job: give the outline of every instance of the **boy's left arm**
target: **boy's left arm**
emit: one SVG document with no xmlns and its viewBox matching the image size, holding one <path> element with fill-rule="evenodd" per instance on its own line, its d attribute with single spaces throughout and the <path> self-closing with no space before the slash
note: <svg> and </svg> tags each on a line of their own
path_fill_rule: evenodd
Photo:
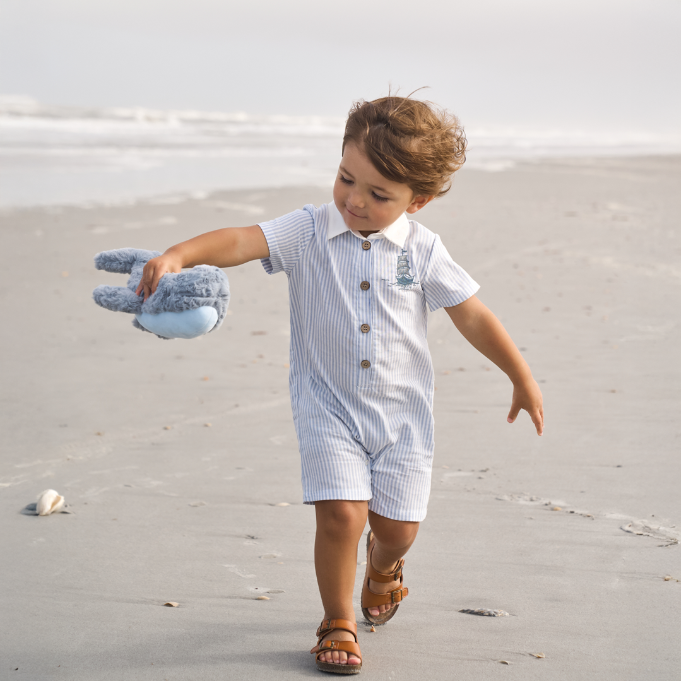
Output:
<svg viewBox="0 0 681 681">
<path fill-rule="evenodd" d="M 511 408 L 507 419 L 509 423 L 513 423 L 521 409 L 525 409 L 529 414 L 536 428 L 538 435 L 542 435 L 544 422 L 542 395 L 538 385 L 532 375 L 531 370 L 501 323 L 496 316 L 474 295 L 462 303 L 445 309 L 461 334 L 478 350 L 507 374 L 514 386 Z"/>
</svg>

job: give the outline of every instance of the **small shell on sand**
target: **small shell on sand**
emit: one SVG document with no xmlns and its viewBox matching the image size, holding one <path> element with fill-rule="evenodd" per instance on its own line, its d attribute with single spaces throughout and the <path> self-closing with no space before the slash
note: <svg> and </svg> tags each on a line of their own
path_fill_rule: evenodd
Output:
<svg viewBox="0 0 681 681">
<path fill-rule="evenodd" d="M 270 600 L 270 598 L 266 596 L 259 596 L 254 599 L 256 600 Z"/>
<path fill-rule="evenodd" d="M 500 660 L 500 663 L 506 665 L 510 665 L 510 662 L 505 660 Z"/>
<path fill-rule="evenodd" d="M 545 654 L 543 653 L 530 653 L 530 655 L 534 657 L 539 659 L 543 659 L 545 658 Z"/>
<path fill-rule="evenodd" d="M 169 607 L 179 607 L 179 603 L 175 602 L 166 602 L 165 601 L 164 606 Z"/>
<path fill-rule="evenodd" d="M 509 613 L 505 611 L 501 610 L 496 610 L 481 608 L 477 609 L 463 609 L 458 612 L 462 613 L 482 616 L 497 617 L 508 617 Z"/>
<path fill-rule="evenodd" d="M 36 508 L 38 515 L 43 516 L 49 515 L 53 513 L 59 512 L 63 509 L 65 502 L 63 497 L 58 494 L 55 490 L 49 489 L 44 491 L 38 496 Z"/>
</svg>

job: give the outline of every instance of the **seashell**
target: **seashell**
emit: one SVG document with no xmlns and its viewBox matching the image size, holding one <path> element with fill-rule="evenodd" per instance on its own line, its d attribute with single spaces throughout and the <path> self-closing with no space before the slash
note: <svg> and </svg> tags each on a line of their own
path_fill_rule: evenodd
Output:
<svg viewBox="0 0 681 681">
<path fill-rule="evenodd" d="M 276 504 L 275 505 L 275 506 L 280 507 L 285 507 L 291 505 L 287 502 L 281 502 Z"/>
<path fill-rule="evenodd" d="M 370 632 L 374 633 L 376 630 L 374 625 L 372 625 L 370 631 Z"/>
<path fill-rule="evenodd" d="M 270 598 L 266 596 L 259 596 L 254 600 L 270 600 Z"/>
<path fill-rule="evenodd" d="M 510 662 L 505 660 L 500 660 L 500 663 L 506 665 L 510 665 Z"/>
<path fill-rule="evenodd" d="M 162 605 L 169 607 L 179 607 L 179 603 L 175 602 L 166 602 Z"/>
<path fill-rule="evenodd" d="M 480 608 L 478 609 L 463 609 L 458 611 L 462 613 L 482 616 L 499 617 L 505 617 L 510 616 L 508 612 L 499 609 L 495 610 L 491 609 Z"/>
<path fill-rule="evenodd" d="M 49 489 L 44 491 L 38 496 L 36 508 L 38 515 L 43 516 L 49 515 L 53 513 L 60 512 L 63 508 L 65 503 L 64 498 L 58 494 L 55 490 Z"/>
<path fill-rule="evenodd" d="M 562 509 L 562 508 L 558 506 L 555 506 L 550 510 L 555 511 L 561 511 Z"/>
<path fill-rule="evenodd" d="M 545 654 L 543 653 L 530 653 L 530 655 L 536 658 L 541 659 L 545 658 Z"/>
</svg>

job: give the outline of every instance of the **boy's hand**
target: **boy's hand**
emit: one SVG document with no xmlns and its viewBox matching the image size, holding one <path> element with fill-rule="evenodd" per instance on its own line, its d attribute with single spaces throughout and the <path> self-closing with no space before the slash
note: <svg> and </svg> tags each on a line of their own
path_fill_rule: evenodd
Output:
<svg viewBox="0 0 681 681">
<path fill-rule="evenodd" d="M 167 253 L 150 260 L 144 266 L 142 278 L 135 294 L 139 296 L 143 292 L 145 301 L 156 291 L 159 281 L 166 272 L 176 273 L 182 272 L 182 262 L 180 258 L 169 253 Z"/>
<path fill-rule="evenodd" d="M 532 377 L 520 383 L 514 384 L 512 403 L 507 421 L 512 424 L 516 419 L 520 410 L 525 409 L 530 416 L 536 428 L 538 435 L 542 435 L 544 418 L 543 409 L 543 401 L 541 392 L 537 383 Z"/>
</svg>

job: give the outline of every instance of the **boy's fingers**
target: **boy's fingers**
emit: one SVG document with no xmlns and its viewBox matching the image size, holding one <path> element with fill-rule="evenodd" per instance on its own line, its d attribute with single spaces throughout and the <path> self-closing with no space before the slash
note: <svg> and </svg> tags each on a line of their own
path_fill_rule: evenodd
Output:
<svg viewBox="0 0 681 681">
<path fill-rule="evenodd" d="M 531 413 L 532 420 L 536 428 L 538 435 L 542 435 L 543 431 L 543 415 L 540 410 L 536 410 Z"/>
<path fill-rule="evenodd" d="M 520 410 L 520 406 L 513 403 L 510 410 L 508 415 L 507 420 L 509 423 L 513 423 L 517 417 Z"/>
<path fill-rule="evenodd" d="M 151 287 L 151 290 L 152 294 L 156 292 L 159 282 L 163 275 L 163 273 L 159 275 L 155 272 L 154 275 Z"/>
</svg>

